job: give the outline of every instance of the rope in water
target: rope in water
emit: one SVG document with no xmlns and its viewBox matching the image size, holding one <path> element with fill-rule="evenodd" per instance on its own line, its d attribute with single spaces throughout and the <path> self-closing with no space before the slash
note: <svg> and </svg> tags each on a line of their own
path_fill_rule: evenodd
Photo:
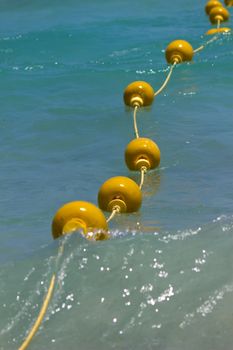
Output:
<svg viewBox="0 0 233 350">
<path fill-rule="evenodd" d="M 164 82 L 160 88 L 154 93 L 154 96 L 156 96 L 160 94 L 164 89 L 167 85 L 171 77 L 173 70 L 176 65 L 176 61 L 172 66 L 170 66 L 169 72 Z"/>
<path fill-rule="evenodd" d="M 56 275 L 54 273 L 51 279 L 48 290 L 42 306 L 39 314 L 36 321 L 33 326 L 22 345 L 19 348 L 19 350 L 25 350 L 29 345 L 37 331 L 41 324 L 43 320 L 44 316 L 47 311 L 53 292 L 55 284 Z"/>
<path fill-rule="evenodd" d="M 145 176 L 145 175 L 147 171 L 147 169 L 144 165 L 141 169 L 141 179 L 139 187 L 141 190 L 144 184 Z"/>
<path fill-rule="evenodd" d="M 139 107 L 136 105 L 134 108 L 133 118 L 134 122 L 134 129 L 136 138 L 139 138 L 139 134 L 137 124 L 137 111 Z"/>
<path fill-rule="evenodd" d="M 54 273 L 51 278 L 49 286 L 42 305 L 41 309 L 37 318 L 34 324 L 26 338 L 22 345 L 20 346 L 18 350 L 24 350 L 28 347 L 39 328 L 47 311 L 54 290 L 56 278 L 56 274 Z M 56 259 L 56 268 L 59 260 L 63 254 L 64 250 L 65 241 L 63 241 L 58 250 L 58 253 Z"/>
<path fill-rule="evenodd" d="M 109 217 L 106 221 L 109 222 L 116 216 L 116 214 L 120 212 L 120 207 L 119 206 L 115 206 L 112 211 L 111 215 Z"/>
<path fill-rule="evenodd" d="M 220 38 L 218 37 L 220 36 L 216 35 L 214 37 L 209 40 L 204 44 L 199 47 L 192 52 L 196 53 L 202 50 L 208 45 L 218 39 Z"/>
<path fill-rule="evenodd" d="M 160 88 L 154 93 L 154 96 L 156 96 L 160 94 L 164 89 L 167 85 L 171 77 L 173 70 L 176 65 L 176 62 L 170 67 L 169 72 L 164 82 Z M 133 115 L 133 119 L 134 127 L 135 137 L 138 138 L 139 138 L 139 133 L 137 123 L 137 112 L 139 108 L 139 107 L 137 104 L 134 108 Z"/>
</svg>

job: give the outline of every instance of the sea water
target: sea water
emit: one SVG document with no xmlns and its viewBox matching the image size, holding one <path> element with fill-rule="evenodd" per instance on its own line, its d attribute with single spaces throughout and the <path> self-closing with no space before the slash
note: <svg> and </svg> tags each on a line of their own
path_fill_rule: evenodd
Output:
<svg viewBox="0 0 233 350">
<path fill-rule="evenodd" d="M 211 27 L 204 11 L 205 1 L 178 0 L 174 2 L 145 0 L 141 2 L 126 0 L 111 1 L 39 0 L 32 1 L 0 0 L 0 161 L 1 205 L 0 210 L 0 350 L 18 350 L 36 319 L 53 273 L 57 276 L 54 293 L 43 323 L 30 345 L 30 349 L 133 350 L 233 350 L 233 336 L 232 330 L 233 272 L 233 125 L 232 74 L 233 44 L 232 35 L 224 35 L 196 55 L 192 63 L 177 66 L 167 87 L 155 100 L 153 107 L 138 112 L 138 128 L 141 136 L 152 138 L 161 148 L 161 168 L 147 174 L 143 188 L 143 203 L 139 213 L 117 216 L 110 223 L 111 240 L 103 242 L 89 242 L 78 233 L 64 239 L 64 253 L 57 259 L 59 243 L 52 239 L 50 225 L 56 210 L 66 202 L 77 200 L 89 201 L 97 204 L 97 193 L 104 181 L 113 176 L 122 175 L 140 181 L 139 174 L 128 171 L 124 162 L 124 148 L 134 136 L 132 112 L 124 108 L 122 97 L 124 89 L 133 80 L 145 80 L 158 90 L 168 72 L 163 51 L 171 41 L 179 38 L 188 40 L 196 49 L 208 39 L 202 35 Z"/>
</svg>

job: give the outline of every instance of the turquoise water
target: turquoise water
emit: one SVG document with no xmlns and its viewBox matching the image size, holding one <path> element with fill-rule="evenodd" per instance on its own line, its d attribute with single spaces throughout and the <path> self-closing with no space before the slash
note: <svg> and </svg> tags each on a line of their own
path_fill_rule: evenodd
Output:
<svg viewBox="0 0 233 350">
<path fill-rule="evenodd" d="M 37 316 L 52 275 L 56 271 L 58 277 L 52 301 L 41 328 L 30 345 L 30 349 L 63 349 L 174 350 L 232 350 L 233 248 L 233 166 L 232 157 L 233 141 L 232 62 L 233 54 L 232 35 L 225 35 L 196 55 L 193 63 L 177 66 L 166 90 L 156 98 L 152 107 L 137 114 L 140 134 L 156 141 L 161 149 L 162 158 L 160 169 L 147 174 L 143 191 L 143 204 L 140 213 L 118 216 L 110 224 L 112 239 L 105 242 L 88 242 L 78 234 L 66 238 L 64 253 L 57 262 L 58 242 L 53 241 L 50 230 L 51 221 L 56 210 L 66 202 L 74 200 L 97 202 L 98 189 L 110 176 L 123 175 L 139 181 L 139 176 L 128 171 L 124 163 L 124 149 L 133 136 L 132 114 L 123 105 L 122 96 L 125 86 L 133 80 L 147 80 L 156 90 L 160 87 L 167 73 L 164 50 L 170 41 L 179 38 L 186 39 L 196 48 L 207 39 L 201 35 L 210 27 L 204 12 L 204 1 L 177 0 L 168 4 L 163 1 L 84 1 L 6 1 L 2 0 L 0 6 L 0 131 L 1 186 L 0 239 L 0 350 L 18 349 Z"/>
</svg>

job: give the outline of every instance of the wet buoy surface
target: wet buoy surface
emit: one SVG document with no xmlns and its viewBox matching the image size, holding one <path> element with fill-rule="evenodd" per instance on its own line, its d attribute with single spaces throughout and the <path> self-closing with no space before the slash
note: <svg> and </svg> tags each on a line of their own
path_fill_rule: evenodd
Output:
<svg viewBox="0 0 233 350">
<path fill-rule="evenodd" d="M 117 205 L 120 209 L 120 212 L 125 212 L 129 213 L 138 211 L 141 205 L 142 200 L 142 196 L 141 191 L 138 185 L 134 181 L 127 177 L 118 176 L 109 179 L 102 185 L 99 191 L 98 196 L 98 200 L 99 206 L 102 210 L 111 212 Z"/>
<path fill-rule="evenodd" d="M 124 103 L 128 106 L 133 107 L 137 106 L 141 107 L 144 106 L 148 106 L 152 104 L 154 99 L 154 90 L 151 85 L 146 82 L 142 81 L 135 81 L 128 85 L 125 89 L 123 97 L 124 99 Z"/>
<path fill-rule="evenodd" d="M 104 215 L 100 209 L 93 204 L 88 202 L 80 201 L 75 201 L 67 203 L 58 210 L 55 215 L 52 222 L 52 234 L 54 239 L 64 235 L 78 230 L 82 230 L 84 234 L 86 234 L 91 231 L 102 230 L 107 233 L 108 226 Z"/>
<path fill-rule="evenodd" d="M 156 143 L 150 139 L 148 138 L 139 138 L 132 140 L 127 146 L 125 150 L 125 161 L 127 165 L 127 167 L 131 170 L 139 170 L 143 167 L 147 167 L 147 170 L 152 169 L 153 169 L 159 166 L 160 162 L 160 150 Z"/>
<path fill-rule="evenodd" d="M 192 47 L 190 43 L 184 40 L 175 40 L 168 45 L 166 49 L 165 54 L 167 62 L 171 64 L 184 62 L 187 61 L 191 61 L 193 57 L 194 52 Z"/>
</svg>

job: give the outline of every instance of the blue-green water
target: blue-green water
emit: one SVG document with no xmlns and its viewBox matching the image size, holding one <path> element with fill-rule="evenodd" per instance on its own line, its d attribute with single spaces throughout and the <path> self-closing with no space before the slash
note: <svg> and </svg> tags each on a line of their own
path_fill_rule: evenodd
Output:
<svg viewBox="0 0 233 350">
<path fill-rule="evenodd" d="M 158 90 L 167 74 L 164 50 L 170 41 L 179 38 L 186 39 L 196 48 L 206 40 L 202 35 L 210 26 L 204 12 L 204 1 L 178 0 L 169 4 L 161 0 L 140 2 L 126 1 L 34 1 L 2 1 L 0 5 L 0 159 L 1 163 L 0 260 L 0 350 L 18 349 L 37 316 L 52 275 L 56 271 L 58 278 L 51 304 L 42 326 L 31 344 L 30 349 L 64 349 L 173 350 L 232 350 L 233 248 L 233 124 L 232 74 L 233 44 L 232 35 L 223 36 L 195 56 L 193 63 L 177 66 L 166 90 L 156 98 L 151 109 L 140 111 L 138 121 L 140 135 L 156 140 L 161 150 L 162 157 L 160 169 L 147 174 L 143 191 L 143 206 L 138 214 L 117 216 L 110 224 L 112 239 L 104 242 L 89 242 L 77 234 L 67 238 L 63 255 L 56 266 L 58 243 L 52 240 L 50 228 L 53 215 L 62 204 L 74 200 L 97 202 L 98 189 L 107 178 L 118 175 L 128 176 L 139 182 L 139 176 L 128 171 L 124 163 L 124 149 L 133 136 L 132 114 L 123 105 L 122 96 L 125 86 L 135 80 L 146 80 Z"/>
</svg>

